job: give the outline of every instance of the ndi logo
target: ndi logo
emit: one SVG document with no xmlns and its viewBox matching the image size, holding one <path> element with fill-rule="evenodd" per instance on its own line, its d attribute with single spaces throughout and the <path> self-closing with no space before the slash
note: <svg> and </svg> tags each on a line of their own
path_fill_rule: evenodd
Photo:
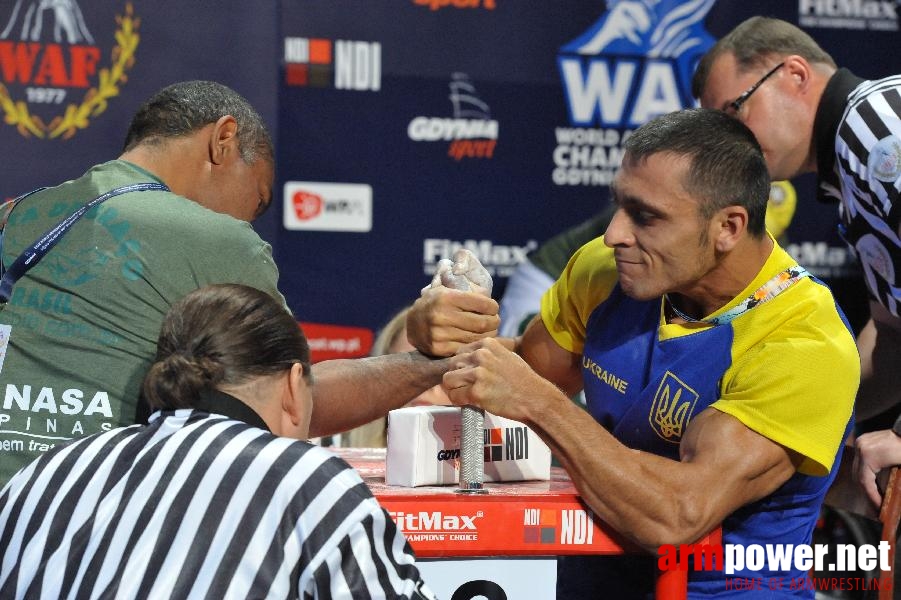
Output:
<svg viewBox="0 0 901 600">
<path fill-rule="evenodd" d="M 621 146 L 632 130 L 652 118 L 693 104 L 690 91 L 690 78 L 697 62 L 715 40 L 703 27 L 703 20 L 716 0 L 674 0 L 648 1 L 620 0 L 608 2 L 609 10 L 580 36 L 562 47 L 557 60 L 570 119 L 570 128 L 558 128 L 556 133 L 558 145 L 554 153 L 553 181 L 558 185 L 610 185 L 621 158 Z"/>
<path fill-rule="evenodd" d="M 285 82 L 287 86 L 307 86 L 323 88 L 333 87 L 340 90 L 365 91 L 379 91 L 381 87 L 381 44 L 377 42 L 346 40 L 332 40 L 320 38 L 285 37 L 283 41 L 284 50 Z"/>
<path fill-rule="evenodd" d="M 492 428 L 484 430 L 484 462 L 490 462 L 520 460 L 529 460 L 528 427 L 522 426 L 520 427 Z"/>
<path fill-rule="evenodd" d="M 554 544 L 557 540 L 557 528 L 558 522 L 556 510 L 552 509 L 526 508 L 524 511 L 524 543 Z"/>
</svg>

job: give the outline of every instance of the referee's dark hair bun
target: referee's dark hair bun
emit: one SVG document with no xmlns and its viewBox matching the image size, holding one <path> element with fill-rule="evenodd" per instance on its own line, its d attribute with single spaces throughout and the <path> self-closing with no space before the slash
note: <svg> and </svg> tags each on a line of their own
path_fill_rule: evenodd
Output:
<svg viewBox="0 0 901 600">
<path fill-rule="evenodd" d="M 280 302 L 263 292 L 247 286 L 235 284 L 220 284 L 196 290 L 172 306 L 163 323 L 158 341 L 156 358 L 145 377 L 142 388 L 143 398 L 152 409 L 173 409 L 193 407 L 204 392 L 225 385 L 240 385 L 253 379 L 287 370 L 295 363 L 302 363 L 305 375 L 310 373 L 308 344 L 298 324 Z"/>
<path fill-rule="evenodd" d="M 212 388 L 223 379 L 224 367 L 208 357 L 189 357 L 182 354 L 172 354 L 152 365 L 145 378 L 144 389 L 145 398 L 151 406 L 185 407 L 191 406 L 204 391 Z"/>
</svg>

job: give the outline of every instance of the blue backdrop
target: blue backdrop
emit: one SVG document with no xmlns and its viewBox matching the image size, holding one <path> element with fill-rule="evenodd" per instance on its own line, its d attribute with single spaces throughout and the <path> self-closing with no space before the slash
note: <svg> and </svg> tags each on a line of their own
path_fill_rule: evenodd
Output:
<svg viewBox="0 0 901 600">
<path fill-rule="evenodd" d="M 226 0 L 213 3 L 104 0 L 71 4 L 81 19 L 58 22 L 34 0 L 0 1 L 0 152 L 4 165 L 0 192 L 4 198 L 79 175 L 91 165 L 117 156 L 132 112 L 152 92 L 176 80 L 200 78 L 218 80 L 239 90 L 260 110 L 275 135 L 278 157 L 276 203 L 254 226 L 271 243 L 282 274 L 281 288 L 299 319 L 306 324 L 318 357 L 366 354 L 373 331 L 428 283 L 430 266 L 462 245 L 473 249 L 496 276 L 495 297 L 500 297 L 507 277 L 527 252 L 554 234 L 587 218 L 608 203 L 607 186 L 618 164 L 622 139 L 650 116 L 691 104 L 688 80 L 697 57 L 735 24 L 756 13 L 800 23 L 844 66 L 871 79 L 899 71 L 897 2 L 854 3 L 711 0 L 513 2 L 509 0 L 289 0 L 254 3 Z M 835 234 L 836 207 L 816 204 L 810 176 L 792 182 L 798 194 L 798 208 L 787 233 L 790 252 L 834 286 L 846 310 L 857 323 L 864 317 L 864 297 L 853 261 Z M 628 28 L 638 14 L 653 25 L 644 32 Z"/>
</svg>

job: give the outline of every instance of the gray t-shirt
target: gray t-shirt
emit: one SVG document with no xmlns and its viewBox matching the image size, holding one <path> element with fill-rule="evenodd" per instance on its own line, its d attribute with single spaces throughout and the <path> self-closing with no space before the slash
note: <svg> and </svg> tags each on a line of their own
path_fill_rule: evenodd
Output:
<svg viewBox="0 0 901 600">
<path fill-rule="evenodd" d="M 154 357 L 161 321 L 171 304 L 198 287 L 215 283 L 241 283 L 260 289 L 285 302 L 277 288 L 278 273 L 269 247 L 247 223 L 209 210 L 187 199 L 165 191 L 142 191 L 119 195 L 90 210 L 14 287 L 9 303 L 0 308 L 0 485 L 40 453 L 67 439 L 134 423 L 141 380 Z M 7 268 L 25 248 L 58 222 L 96 196 L 126 184 L 159 181 L 152 174 L 128 162 L 117 160 L 97 165 L 81 177 L 27 197 L 12 211 L 4 234 L 2 259 Z"/>
</svg>

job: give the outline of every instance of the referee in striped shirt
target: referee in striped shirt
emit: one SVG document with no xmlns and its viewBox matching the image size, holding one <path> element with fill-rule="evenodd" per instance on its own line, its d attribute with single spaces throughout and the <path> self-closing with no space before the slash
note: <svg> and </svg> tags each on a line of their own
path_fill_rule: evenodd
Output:
<svg viewBox="0 0 901 600">
<path fill-rule="evenodd" d="M 861 356 L 861 382 L 854 409 L 859 422 L 884 414 L 898 415 L 901 404 L 901 371 L 898 359 L 901 354 L 901 74 L 866 81 L 842 67 L 805 32 L 787 21 L 758 16 L 746 19 L 716 43 L 700 61 L 693 79 L 693 92 L 703 106 L 722 109 L 744 122 L 754 133 L 763 149 L 772 180 L 789 179 L 809 171 L 817 174 L 820 201 L 840 201 L 839 232 L 860 262 L 869 296 L 869 320 L 859 333 L 856 343 Z M 856 470 L 858 478 L 876 507 L 882 500 L 875 478 L 880 470 L 901 463 L 901 416 L 892 430 L 866 433 L 855 440 L 860 454 Z"/>
<path fill-rule="evenodd" d="M 155 411 L 148 424 L 111 430 L 56 447 L 20 471 L 0 493 L 0 598 L 389 598 L 434 599 L 421 579 L 411 547 L 350 465 L 324 449 L 299 440 L 307 436 L 312 404 L 308 345 L 295 320 L 265 293 L 242 285 L 219 285 L 198 289 L 173 306 L 162 327 L 156 360 L 144 380 L 144 395 Z"/>
</svg>

